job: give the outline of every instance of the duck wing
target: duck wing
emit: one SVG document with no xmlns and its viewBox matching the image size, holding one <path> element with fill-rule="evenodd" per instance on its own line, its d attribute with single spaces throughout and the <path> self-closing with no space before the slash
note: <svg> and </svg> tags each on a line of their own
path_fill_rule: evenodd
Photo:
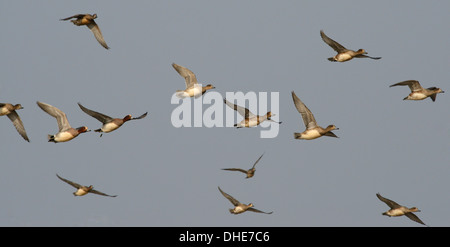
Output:
<svg viewBox="0 0 450 247">
<path fill-rule="evenodd" d="M 253 166 L 252 165 L 252 170 L 260 160 L 264 154 L 264 152 L 255 162 Z"/>
<path fill-rule="evenodd" d="M 386 204 L 392 209 L 399 207 L 401 206 L 397 203 L 389 199 L 382 197 L 378 192 L 376 195 L 379 199 L 380 200 Z"/>
<path fill-rule="evenodd" d="M 250 207 L 246 210 L 249 211 L 256 212 L 257 213 L 272 214 L 273 212 L 274 211 L 270 212 L 265 212 L 252 207 Z"/>
<path fill-rule="evenodd" d="M 82 111 L 91 116 L 92 117 L 96 118 L 96 119 L 104 124 L 112 120 L 113 118 L 104 114 L 91 110 L 85 107 L 79 103 L 78 104 Z"/>
<path fill-rule="evenodd" d="M 115 197 L 118 195 L 109 195 L 102 192 L 98 191 L 94 189 L 93 189 L 89 191 L 89 193 L 93 193 L 99 195 L 111 197 Z"/>
<path fill-rule="evenodd" d="M 230 195 L 224 192 L 219 188 L 221 187 L 218 187 L 218 188 L 222 195 L 226 198 L 235 206 L 239 205 L 240 203 L 239 201 L 234 198 Z"/>
<path fill-rule="evenodd" d="M 237 171 L 247 174 L 247 171 L 243 169 L 239 168 L 225 168 L 221 170 L 236 171 Z"/>
<path fill-rule="evenodd" d="M 320 33 L 322 40 L 332 48 L 338 53 L 344 52 L 348 50 L 343 46 L 337 42 L 330 38 L 326 35 L 325 34 L 321 29 L 320 32 Z"/>
<path fill-rule="evenodd" d="M 67 179 L 61 177 L 57 174 L 55 175 L 61 180 L 72 186 L 73 186 L 73 187 L 78 189 L 82 187 L 80 184 L 74 182 Z"/>
<path fill-rule="evenodd" d="M 309 129 L 317 127 L 317 124 L 313 114 L 312 113 L 306 106 L 296 95 L 293 90 L 292 93 L 292 97 L 296 108 L 301 115 L 305 125 L 307 129 Z"/>
<path fill-rule="evenodd" d="M 186 87 L 187 88 L 193 87 L 196 84 L 198 84 L 198 82 L 195 75 L 192 71 L 187 68 L 174 63 L 172 63 L 173 68 L 185 79 Z"/>
<path fill-rule="evenodd" d="M 367 55 L 361 54 L 360 55 L 356 55 L 355 57 L 360 58 L 368 58 L 376 60 L 381 59 L 381 57 L 372 57 Z"/>
<path fill-rule="evenodd" d="M 131 118 L 130 120 L 136 120 L 144 118 L 147 116 L 148 112 L 145 113 L 138 117 Z"/>
<path fill-rule="evenodd" d="M 106 43 L 99 27 L 94 20 L 91 20 L 91 21 L 87 26 L 91 31 L 94 35 L 96 39 L 105 49 L 109 49 L 108 45 Z"/>
<path fill-rule="evenodd" d="M 68 129 L 71 128 L 65 113 L 59 109 L 53 106 L 46 103 L 41 102 L 37 101 L 38 106 L 44 111 L 55 118 L 56 118 L 59 130 L 59 131 L 63 131 Z"/>
<path fill-rule="evenodd" d="M 16 111 L 12 111 L 11 113 L 7 115 L 9 119 L 10 119 L 17 131 L 26 141 L 30 142 L 25 130 L 24 126 L 21 119 L 17 113 Z"/>
<path fill-rule="evenodd" d="M 404 215 L 406 216 L 410 219 L 421 224 L 426 225 L 425 223 L 420 220 L 418 216 L 417 216 L 413 213 L 411 212 L 409 212 Z"/>
<path fill-rule="evenodd" d="M 64 21 L 74 18 L 79 19 L 84 17 L 86 15 L 84 14 L 78 14 L 65 18 L 59 20 Z"/>
<path fill-rule="evenodd" d="M 419 82 L 416 80 L 406 80 L 408 81 L 404 81 L 390 85 L 390 87 L 399 86 L 407 86 L 409 87 L 411 91 L 417 91 L 423 89 Z"/>
<path fill-rule="evenodd" d="M 248 118 L 255 117 L 255 114 L 254 114 L 247 109 L 247 108 L 239 106 L 230 102 L 225 99 L 224 98 L 224 103 L 230 107 L 231 108 L 238 112 L 239 114 L 245 118 Z"/>
</svg>

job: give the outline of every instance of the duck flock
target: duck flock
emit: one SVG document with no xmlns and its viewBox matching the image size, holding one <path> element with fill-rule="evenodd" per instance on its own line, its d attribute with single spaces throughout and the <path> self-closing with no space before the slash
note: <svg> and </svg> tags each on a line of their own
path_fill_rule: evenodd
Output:
<svg viewBox="0 0 450 247">
<path fill-rule="evenodd" d="M 305 127 L 305 131 L 293 134 L 295 139 L 312 140 L 322 137 L 339 137 L 332 131 L 339 130 L 335 125 L 331 124 L 324 128 L 317 123 L 312 112 L 293 90 L 291 93 L 293 104 L 301 116 Z M 48 142 L 58 143 L 71 141 L 82 133 L 86 133 L 92 131 L 85 126 L 75 128 L 71 126 L 65 113 L 56 107 L 47 103 L 36 101 L 37 105 L 46 113 L 57 120 L 58 131 L 53 134 L 48 134 Z M 173 63 L 172 66 L 179 75 L 185 79 L 185 90 L 173 90 L 178 98 L 197 98 L 216 87 L 210 84 L 203 86 L 198 82 L 194 73 L 186 67 Z M 113 132 L 119 128 L 127 121 L 144 119 L 147 115 L 147 111 L 136 118 L 128 114 L 123 117 L 112 117 L 88 108 L 78 103 L 79 108 L 88 115 L 96 119 L 101 123 L 99 128 L 93 131 L 100 133 L 100 137 L 105 133 Z M 382 57 L 372 57 L 363 49 L 353 50 L 346 48 L 326 35 L 322 29 L 319 33 L 323 41 L 337 53 L 335 56 L 327 58 L 330 62 L 346 62 L 358 58 L 366 58 L 378 60 Z M 246 108 L 235 104 L 224 98 L 224 104 L 238 112 L 244 119 L 233 126 L 237 128 L 246 128 L 255 127 L 265 121 L 282 124 L 271 119 L 273 115 L 270 111 L 263 115 L 257 115 L 251 112 Z M 404 99 L 418 101 L 430 98 L 434 103 L 438 93 L 445 93 L 442 89 L 435 87 L 424 87 L 416 80 L 408 80 L 393 84 L 389 87 L 404 86 L 409 86 L 410 92 Z M 97 14 L 77 14 L 69 17 L 60 19 L 62 21 L 71 21 L 74 25 L 88 27 L 100 45 L 106 49 L 110 49 L 106 42 L 98 25 L 95 21 Z M 25 127 L 17 111 L 23 108 L 21 104 L 5 103 L 0 103 L 0 116 L 7 116 L 19 134 L 25 141 L 30 142 Z M 391 216 L 405 216 L 418 223 L 425 225 L 414 212 L 420 212 L 419 208 L 403 206 L 376 193 L 377 198 L 390 208 L 382 215 Z M 218 187 L 219 192 L 233 204 L 234 208 L 228 210 L 233 214 L 238 214 L 248 211 L 259 213 L 271 214 L 273 212 L 265 212 L 254 208 L 252 203 L 242 203 Z M 92 185 L 81 185 L 56 174 L 57 178 L 75 188 L 74 196 L 83 196 L 89 193 L 116 198 L 117 195 L 109 195 L 94 189 Z M 226 171 L 237 171 L 245 174 L 245 179 L 250 179 L 255 175 L 256 165 L 263 157 L 264 152 L 254 163 L 250 169 L 236 168 L 222 168 Z"/>
</svg>

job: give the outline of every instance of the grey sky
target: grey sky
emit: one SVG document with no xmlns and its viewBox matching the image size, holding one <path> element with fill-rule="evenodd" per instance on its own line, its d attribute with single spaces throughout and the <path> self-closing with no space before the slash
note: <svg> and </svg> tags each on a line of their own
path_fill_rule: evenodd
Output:
<svg viewBox="0 0 450 247">
<path fill-rule="evenodd" d="M 438 95 L 436 103 L 428 99 L 418 102 L 402 101 L 410 93 L 407 87 L 388 88 L 390 84 L 409 79 L 419 80 L 424 87 L 434 86 L 450 91 L 448 81 L 450 32 L 448 28 L 450 2 L 444 1 L 332 1 L 81 1 L 1 1 L 0 6 L 1 49 L 0 70 L 0 102 L 21 103 L 25 108 L 19 111 L 31 142 L 27 143 L 18 134 L 7 117 L 1 117 L 0 226 L 422 226 L 405 217 L 391 218 L 380 215 L 389 208 L 376 198 L 376 193 L 409 207 L 416 206 L 422 211 L 416 214 L 429 226 L 450 226 L 447 210 L 450 205 L 449 188 L 449 97 L 446 93 Z M 270 139 L 260 139 L 261 127 L 249 129 L 219 128 L 174 128 L 170 116 L 176 106 L 170 103 L 172 93 L 184 87 L 184 81 L 170 65 L 174 62 L 191 69 L 201 82 L 214 84 L 216 92 L 279 92 L 279 119 L 282 123 L 278 137 Z M 92 129 L 100 128 L 100 122 L 81 111 L 76 102 L 88 108 L 114 117 L 137 116 L 149 111 L 145 119 L 128 122 L 117 131 L 102 136 L 94 132 L 86 133 L 67 143 L 47 143 L 46 136 L 57 132 L 56 121 L 35 104 L 38 100 L 55 106 L 64 111 L 73 127 L 85 125 Z M 295 140 L 292 134 L 305 128 L 291 98 L 292 89 L 310 109 L 321 127 L 332 123 L 341 129 L 333 131 L 340 139 L 325 137 L 310 141 Z M 321 28 L 330 37 L 350 49 L 364 48 L 372 56 L 381 56 L 382 60 L 358 59 L 343 63 L 331 63 L 327 59 L 336 53 L 320 39 Z M 110 49 L 101 48 L 89 29 L 58 20 L 79 13 L 98 13 L 97 22 Z M 233 206 L 218 191 L 217 186 L 243 203 L 252 202 L 259 210 L 275 212 L 269 216 L 250 212 L 232 216 L 227 210 Z M 113 198 L 90 195 L 73 197 L 74 189 L 57 178 L 56 173 L 63 177 L 119 197 Z M 220 170 L 229 167 L 249 168 L 264 151 L 253 178 L 245 180 L 243 174 Z"/>
</svg>

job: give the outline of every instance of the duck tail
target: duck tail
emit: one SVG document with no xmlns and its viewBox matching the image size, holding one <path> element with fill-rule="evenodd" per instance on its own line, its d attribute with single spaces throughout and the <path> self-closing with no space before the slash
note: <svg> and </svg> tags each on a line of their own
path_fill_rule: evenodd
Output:
<svg viewBox="0 0 450 247">
<path fill-rule="evenodd" d="M 327 59 L 330 61 L 335 62 L 337 61 L 333 58 L 335 57 L 331 57 Z"/>
<path fill-rule="evenodd" d="M 294 138 L 296 139 L 300 139 L 301 135 L 301 133 L 294 133 Z"/>
<path fill-rule="evenodd" d="M 55 142 L 56 144 L 55 138 L 54 140 L 54 135 L 52 135 L 48 134 L 47 138 L 48 136 L 48 142 Z"/>
<path fill-rule="evenodd" d="M 102 130 L 100 129 L 97 129 L 93 131 L 97 132 L 102 132 Z"/>
<path fill-rule="evenodd" d="M 186 98 L 186 95 L 184 91 L 182 90 L 176 90 L 176 95 L 179 99 L 180 97 L 181 99 Z"/>
</svg>

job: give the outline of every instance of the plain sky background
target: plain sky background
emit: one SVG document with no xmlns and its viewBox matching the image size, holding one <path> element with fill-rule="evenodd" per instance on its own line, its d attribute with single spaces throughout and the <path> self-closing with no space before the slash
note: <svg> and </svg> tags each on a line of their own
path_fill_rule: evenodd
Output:
<svg viewBox="0 0 450 247">
<path fill-rule="evenodd" d="M 0 226 L 351 226 L 423 226 L 404 217 L 392 218 L 380 215 L 389 208 L 376 198 L 376 193 L 409 207 L 415 206 L 422 210 L 417 214 L 428 226 L 449 226 L 450 188 L 449 138 L 450 134 L 449 94 L 439 94 L 436 101 L 402 101 L 410 92 L 408 87 L 389 87 L 392 83 L 412 79 L 419 80 L 424 87 L 436 86 L 449 91 L 450 1 L 267 1 L 181 1 L 21 1 L 0 2 L 1 53 L 0 64 L 0 102 L 21 103 L 25 109 L 19 111 L 31 142 L 24 141 L 6 116 L 0 118 L 0 195 Z M 280 92 L 278 120 L 282 121 L 278 137 L 271 139 L 260 139 L 261 127 L 248 129 L 222 128 L 174 128 L 171 122 L 171 113 L 177 106 L 169 103 L 175 90 L 184 89 L 184 81 L 171 66 L 173 62 L 192 69 L 200 82 L 214 84 L 216 92 Z M 85 125 L 92 129 L 100 128 L 100 122 L 81 111 L 76 102 L 113 117 L 136 116 L 148 111 L 148 116 L 142 120 L 128 122 L 118 130 L 102 136 L 94 132 L 84 133 L 68 143 L 47 143 L 47 134 L 57 133 L 56 120 L 36 106 L 36 100 L 48 103 L 64 111 L 73 127 Z M 335 124 L 340 129 L 333 132 L 341 138 L 322 137 L 311 141 L 295 140 L 292 133 L 304 131 L 305 127 L 292 101 L 291 90 L 311 109 L 319 125 Z M 336 53 L 320 39 L 321 28 L 330 37 L 350 49 L 364 48 L 372 56 L 381 56 L 382 60 L 356 59 L 343 63 L 333 63 L 326 60 Z M 98 13 L 97 21 L 111 50 L 101 47 L 87 27 L 80 27 L 58 19 L 81 13 Z M 217 186 L 245 204 L 251 202 L 260 210 L 275 212 L 270 215 L 249 212 L 239 215 L 230 215 L 231 203 L 219 193 Z M 91 194 L 81 197 L 73 197 L 74 188 L 56 178 L 56 173 L 63 177 L 119 197 L 111 198 Z M 250 168 L 261 153 L 266 153 L 258 164 L 255 177 L 248 179 L 241 173 L 220 170 L 229 167 Z"/>
</svg>

